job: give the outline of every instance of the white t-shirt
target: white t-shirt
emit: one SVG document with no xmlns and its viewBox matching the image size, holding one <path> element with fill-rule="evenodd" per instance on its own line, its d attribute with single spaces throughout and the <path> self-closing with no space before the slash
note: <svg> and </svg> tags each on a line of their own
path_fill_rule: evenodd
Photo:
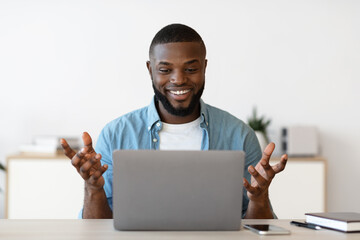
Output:
<svg viewBox="0 0 360 240">
<path fill-rule="evenodd" d="M 163 125 L 161 130 L 159 133 L 160 142 L 159 149 L 162 150 L 201 150 L 202 134 L 202 130 L 200 126 L 201 118 L 201 117 L 191 122 L 183 124 L 172 124 L 162 123 Z"/>
</svg>

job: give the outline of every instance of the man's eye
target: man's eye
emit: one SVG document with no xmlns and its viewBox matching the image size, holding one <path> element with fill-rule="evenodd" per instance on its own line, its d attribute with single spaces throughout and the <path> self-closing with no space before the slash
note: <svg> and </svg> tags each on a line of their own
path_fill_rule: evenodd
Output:
<svg viewBox="0 0 360 240">
<path fill-rule="evenodd" d="M 160 70 L 159 68 L 159 72 L 164 73 L 168 73 L 171 71 L 168 69 L 161 68 Z"/>
<path fill-rule="evenodd" d="M 190 68 L 186 69 L 186 71 L 192 73 L 190 72 L 195 72 L 199 69 L 193 68 Z"/>
</svg>

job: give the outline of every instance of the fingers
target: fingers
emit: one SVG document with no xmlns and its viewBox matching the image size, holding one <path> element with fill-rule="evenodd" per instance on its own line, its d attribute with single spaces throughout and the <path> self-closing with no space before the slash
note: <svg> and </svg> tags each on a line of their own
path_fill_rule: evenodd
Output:
<svg viewBox="0 0 360 240">
<path fill-rule="evenodd" d="M 88 160 L 83 163 L 79 169 L 79 173 L 81 174 L 84 179 L 88 179 L 90 177 L 91 171 L 90 173 L 91 168 L 94 168 L 94 165 L 100 162 L 101 158 L 101 155 L 99 154 L 97 154 L 93 157 L 92 157 Z"/>
<path fill-rule="evenodd" d="M 84 147 L 77 152 L 73 151 L 71 161 L 72 164 L 82 176 L 85 180 L 83 172 L 84 173 L 85 171 L 80 172 L 82 167 L 85 163 L 90 162 L 89 164 L 92 166 L 92 162 L 94 162 L 93 158 L 94 158 L 96 154 L 92 146 L 92 140 L 90 136 L 87 132 L 84 132 L 82 136 L 83 141 L 84 143 Z M 87 165 L 85 165 L 85 168 L 87 168 Z"/>
<path fill-rule="evenodd" d="M 266 175 L 267 176 L 263 176 L 266 177 L 271 180 L 275 175 L 276 174 L 272 167 L 271 167 L 269 163 L 270 159 L 271 156 L 275 148 L 275 144 L 272 142 L 270 143 L 269 143 L 263 152 L 262 158 L 259 162 Z"/>
<path fill-rule="evenodd" d="M 269 161 L 275 147 L 275 143 L 270 143 L 265 149 L 263 153 L 262 158 L 256 166 L 257 167 L 249 166 L 248 171 L 251 175 L 251 185 L 244 177 L 243 184 L 248 193 L 249 198 L 257 199 L 258 198 L 266 195 L 268 190 L 269 186 L 276 174 L 284 170 L 288 159 L 288 157 L 286 154 L 282 156 L 280 162 L 274 166 L 270 166 Z"/>
<path fill-rule="evenodd" d="M 96 184 L 105 171 L 108 169 L 108 165 L 104 164 L 106 165 L 101 166 L 101 168 L 97 170 L 97 171 L 92 174 L 88 181 L 91 185 L 96 185 Z"/>
<path fill-rule="evenodd" d="M 278 173 L 284 170 L 287 162 L 288 158 L 287 154 L 284 154 L 281 158 L 280 162 L 273 166 L 270 166 L 269 162 L 265 161 L 267 160 L 262 159 L 260 160 L 255 169 L 252 165 L 248 167 L 248 171 L 260 187 L 264 187 L 268 186 L 277 173 Z"/>
<path fill-rule="evenodd" d="M 251 186 L 251 184 L 245 179 L 247 178 L 243 178 L 243 185 L 247 191 L 253 195 L 255 195 L 259 192 L 259 188 L 257 187 Z"/>
<path fill-rule="evenodd" d="M 81 165 L 85 162 L 87 161 L 84 158 L 86 154 L 85 155 L 84 149 L 79 150 L 81 151 L 76 152 L 76 153 L 71 160 L 72 165 L 79 171 Z"/>
<path fill-rule="evenodd" d="M 92 139 L 90 135 L 86 132 L 84 132 L 82 136 L 82 138 L 86 152 L 91 153 L 95 152 L 95 150 L 93 148 L 92 143 Z"/>
<path fill-rule="evenodd" d="M 279 163 L 272 167 L 275 173 L 276 174 L 284 170 L 288 159 L 288 155 L 286 154 L 284 154 L 284 156 L 283 154 Z"/>
<path fill-rule="evenodd" d="M 276 173 L 275 172 L 273 169 L 274 168 L 270 166 L 269 162 L 262 159 L 260 162 L 261 165 L 267 177 L 267 179 L 273 179 Z"/>
<path fill-rule="evenodd" d="M 101 154 L 96 154 L 96 153 L 92 145 L 92 140 L 90 136 L 87 132 L 84 132 L 82 136 L 83 144 L 84 142 L 84 147 L 80 151 L 76 152 L 71 148 L 65 139 L 60 140 L 61 145 L 64 150 L 66 156 L 71 159 L 72 165 L 76 168 L 78 172 L 85 181 L 97 188 L 104 185 L 104 180 L 102 177 L 103 173 L 108 169 L 108 165 L 101 166 L 100 161 L 102 157 Z M 102 180 L 99 179 L 102 178 Z"/>
<path fill-rule="evenodd" d="M 249 173 L 250 173 L 257 183 L 261 188 L 267 187 L 269 184 L 269 180 L 262 176 L 253 166 L 249 166 L 248 169 Z"/>
<path fill-rule="evenodd" d="M 70 159 L 72 159 L 76 153 L 69 145 L 66 140 L 62 138 L 61 140 L 60 138 L 60 143 L 62 147 L 64 150 L 65 155 Z"/>
<path fill-rule="evenodd" d="M 267 162 L 269 162 L 271 156 L 275 148 L 275 144 L 272 142 L 268 144 L 263 152 L 262 159 L 263 160 Z"/>
</svg>

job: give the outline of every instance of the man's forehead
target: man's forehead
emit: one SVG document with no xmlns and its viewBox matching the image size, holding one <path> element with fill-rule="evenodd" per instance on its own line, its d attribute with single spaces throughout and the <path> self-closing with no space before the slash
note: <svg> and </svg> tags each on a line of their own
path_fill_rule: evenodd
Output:
<svg viewBox="0 0 360 240">
<path fill-rule="evenodd" d="M 150 57 L 151 59 L 152 60 L 157 62 L 161 61 L 180 60 L 180 59 L 188 61 L 195 59 L 196 59 L 200 60 L 205 58 L 205 54 L 204 47 L 200 44 L 202 43 L 194 42 L 176 42 L 172 43 L 168 43 L 160 44 L 155 45 L 152 52 Z"/>
</svg>

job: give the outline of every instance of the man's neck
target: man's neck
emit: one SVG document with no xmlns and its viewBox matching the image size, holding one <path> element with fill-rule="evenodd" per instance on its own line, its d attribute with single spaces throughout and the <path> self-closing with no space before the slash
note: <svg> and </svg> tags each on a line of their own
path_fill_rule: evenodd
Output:
<svg viewBox="0 0 360 240">
<path fill-rule="evenodd" d="M 161 120 L 162 121 L 166 123 L 173 124 L 182 124 L 191 122 L 197 119 L 200 115 L 200 101 L 197 105 L 192 113 L 186 116 L 179 116 L 171 114 L 165 109 L 160 101 L 156 103 L 156 107 Z"/>
</svg>

